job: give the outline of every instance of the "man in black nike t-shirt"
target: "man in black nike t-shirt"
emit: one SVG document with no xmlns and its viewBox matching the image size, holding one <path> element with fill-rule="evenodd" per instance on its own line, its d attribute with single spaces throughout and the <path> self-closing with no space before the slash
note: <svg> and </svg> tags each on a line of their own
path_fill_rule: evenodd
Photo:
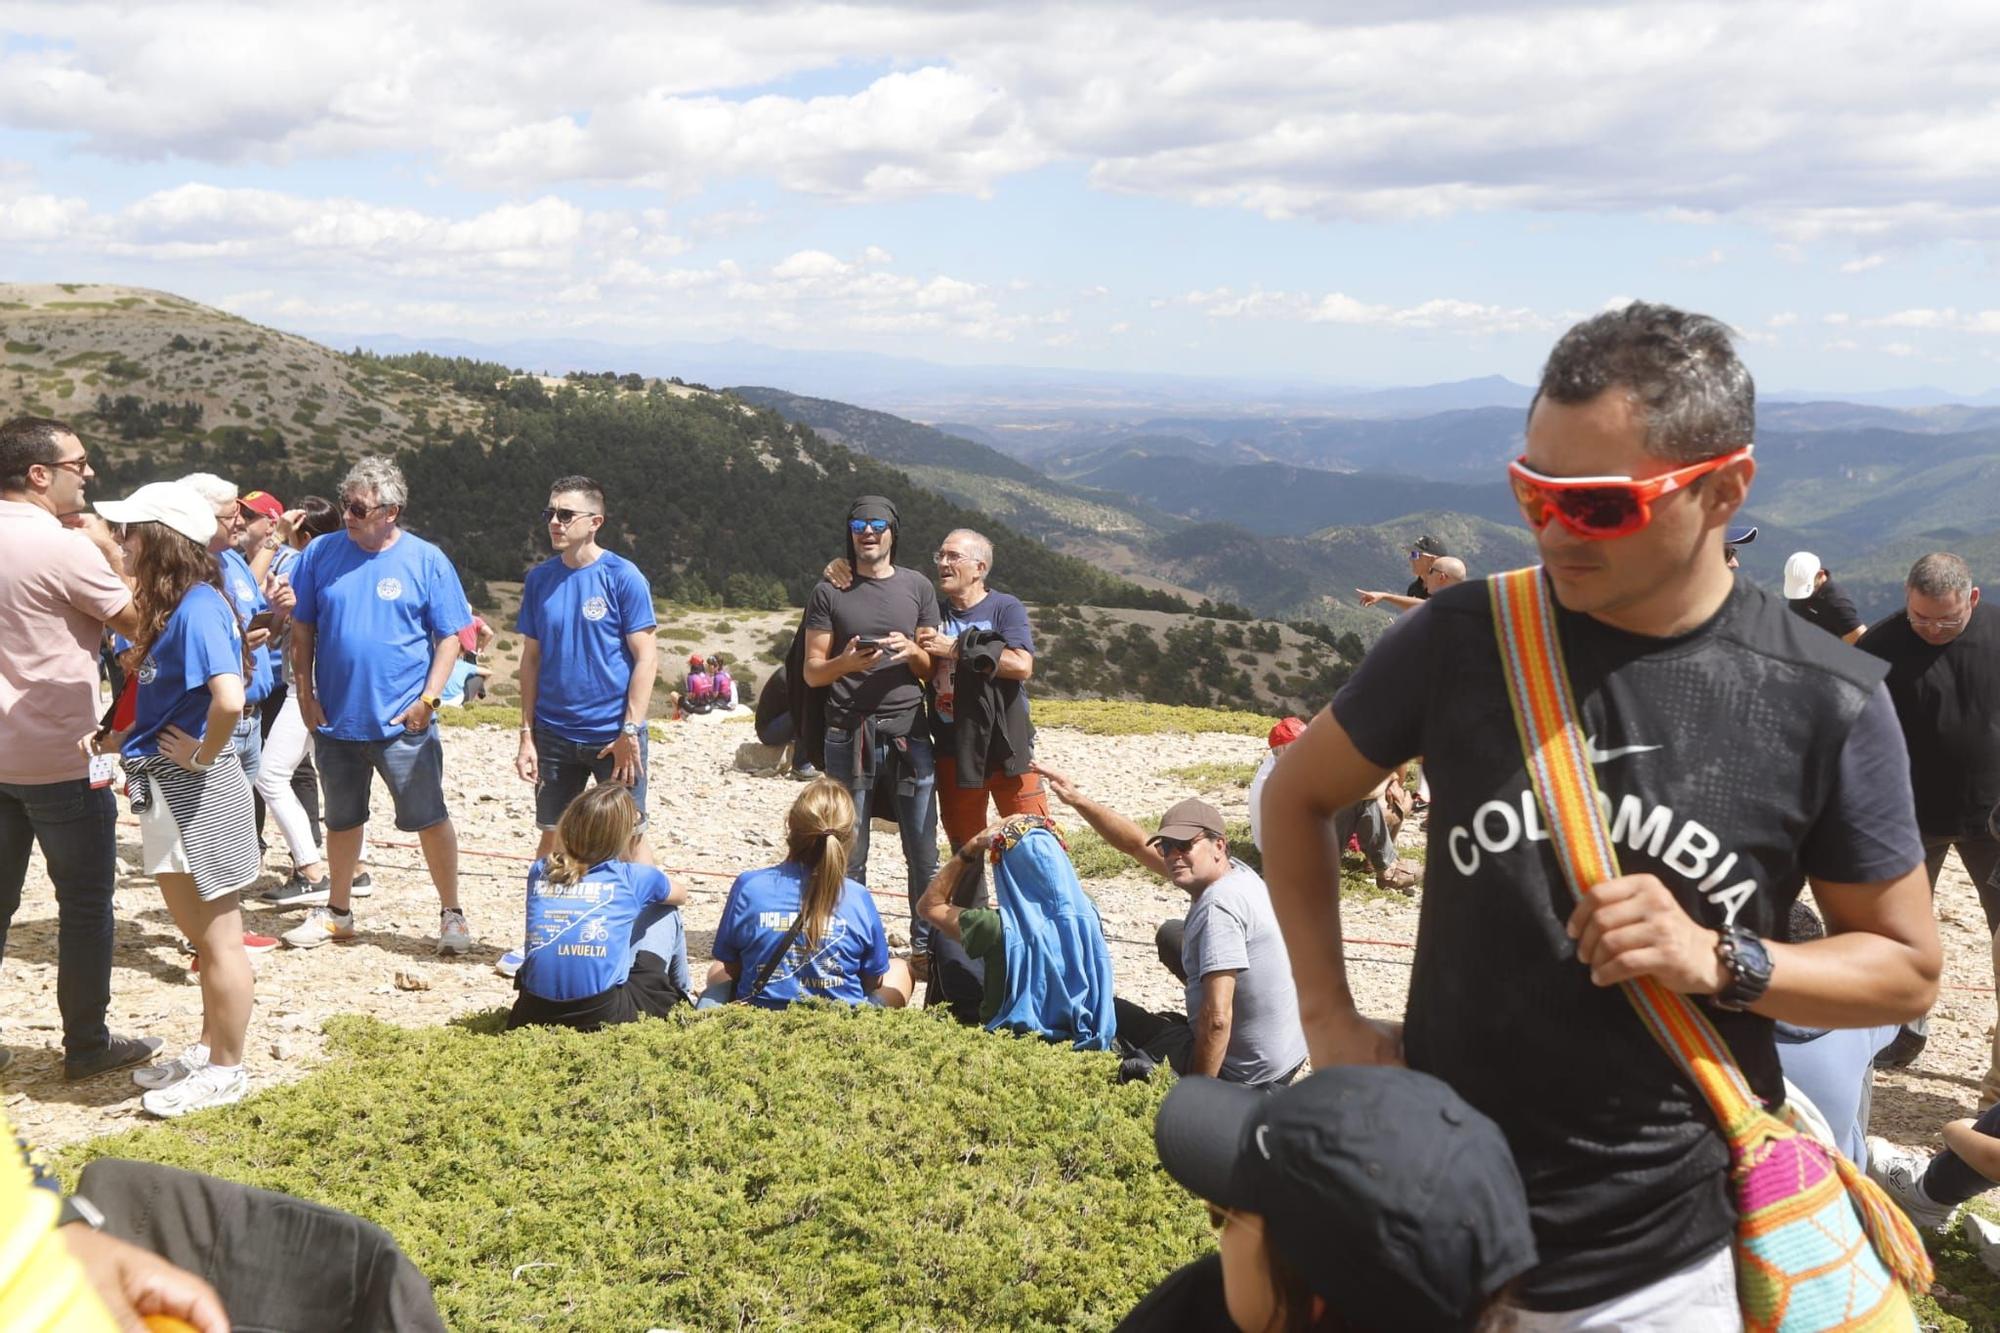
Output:
<svg viewBox="0 0 2000 1333">
<path fill-rule="evenodd" d="M 1544 371 L 1513 483 L 1535 534 L 1574 692 L 1622 871 L 1577 905 L 1549 842 L 1519 747 L 1484 581 L 1447 588 L 1397 621 L 1265 785 L 1262 810 L 1268 883 L 1291 953 L 1313 1065 L 1400 1061 L 1443 1078 L 1506 1132 L 1528 1190 L 1541 1260 L 1518 1294 L 1521 1328 L 1740 1328 L 1729 1246 L 1735 1223 L 1726 1147 L 1700 1095 L 1642 1026 L 1617 983 L 1641 975 L 1701 999 L 1761 1098 L 1783 1099 L 1772 1020 L 1821 1028 L 1901 1023 L 1930 1004 L 1941 965 L 1903 743 L 1880 663 L 1824 634 L 1727 569 L 1721 547 L 1753 478 L 1754 387 L 1718 321 L 1637 302 L 1578 324 L 1557 344 Z M 1361 1017 L 1347 985 L 1325 823 L 1411 756 L 1422 754 L 1433 792 L 1426 884 L 1407 1013 L 1401 1030 Z M 1808 879 L 1831 934 L 1810 944 L 1772 942 Z M 1717 946 L 1739 928 L 1763 943 L 1740 942 L 1732 969 Z M 1567 488 L 1564 478 L 1614 479 Z"/>
</svg>

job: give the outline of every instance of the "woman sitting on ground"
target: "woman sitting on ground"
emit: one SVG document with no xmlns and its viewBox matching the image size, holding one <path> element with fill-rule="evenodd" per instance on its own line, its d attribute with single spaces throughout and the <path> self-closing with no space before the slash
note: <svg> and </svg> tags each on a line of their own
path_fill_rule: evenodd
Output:
<svg viewBox="0 0 2000 1333">
<path fill-rule="evenodd" d="M 914 986 L 907 961 L 890 957 L 886 932 L 873 899 L 862 885 L 846 877 L 856 816 L 852 795 L 844 785 L 822 777 L 806 786 L 787 816 L 787 859 L 779 865 L 743 874 L 733 883 L 716 932 L 707 988 L 698 1006 L 709 1009 L 737 999 L 766 1008 L 781 1009 L 798 999 L 825 999 L 900 1008 L 909 1001 Z"/>
<path fill-rule="evenodd" d="M 178 483 L 151 483 L 124 500 L 97 505 L 103 518 L 122 526 L 126 568 L 131 572 L 140 629 L 123 662 L 137 683 L 135 720 L 121 747 L 133 811 L 139 817 L 144 871 L 156 879 L 172 920 L 198 952 L 203 1024 L 198 1042 L 164 1064 L 134 1071 L 145 1112 L 164 1118 L 237 1102 L 248 1089 L 242 1065 L 252 1004 L 253 976 L 244 944 L 239 892 L 260 874 L 252 789 L 232 749 L 232 734 L 243 712 L 249 653 L 237 615 L 221 589 L 218 566 L 208 547 L 217 527 L 214 511 L 200 494 Z"/>
<path fill-rule="evenodd" d="M 722 711 L 731 711 L 736 707 L 735 688 L 734 682 L 720 655 L 710 655 L 706 663 L 711 679 L 712 694 L 715 708 Z"/>
<path fill-rule="evenodd" d="M 687 1000 L 688 976 L 684 925 L 678 907 L 686 898 L 657 867 L 629 860 L 638 834 L 637 811 L 627 787 L 601 783 L 586 790 L 565 808 L 558 824 L 556 850 L 528 871 L 524 957 L 515 981 L 519 993 L 506 1025 L 510 1029 L 532 1024 L 559 1025 L 590 1032 L 604 1025 L 634 1021 L 640 1013 L 664 1015 Z"/>
<path fill-rule="evenodd" d="M 1161 1105 L 1154 1132 L 1166 1173 L 1206 1203 L 1219 1251 L 1171 1273 L 1119 1326 L 1120 1333 L 1175 1333 L 1233 1328 L 1248 1333 L 1300 1333 L 1305 1330 L 1502 1330 L 1517 1323 L 1506 1303 L 1509 1287 L 1538 1261 L 1524 1188 L 1501 1129 L 1434 1077 L 1397 1066 L 1349 1065 L 1329 1068 L 1275 1094 L 1199 1076 L 1178 1081 Z"/>
</svg>

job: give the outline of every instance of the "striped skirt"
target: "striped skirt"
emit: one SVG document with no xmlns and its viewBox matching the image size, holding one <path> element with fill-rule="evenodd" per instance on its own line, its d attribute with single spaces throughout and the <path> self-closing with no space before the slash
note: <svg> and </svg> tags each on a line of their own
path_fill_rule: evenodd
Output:
<svg viewBox="0 0 2000 1333">
<path fill-rule="evenodd" d="M 261 855 L 257 841 L 252 788 L 235 753 L 226 750 L 209 769 L 191 772 L 161 755 L 147 755 L 127 759 L 125 766 L 134 809 L 145 824 L 170 818 L 178 835 L 179 851 L 173 869 L 192 875 L 199 896 L 204 902 L 238 891 L 254 882 L 261 871 Z M 156 826 L 147 830 L 147 861 L 157 862 L 152 842 L 156 833 L 169 832 Z"/>
</svg>

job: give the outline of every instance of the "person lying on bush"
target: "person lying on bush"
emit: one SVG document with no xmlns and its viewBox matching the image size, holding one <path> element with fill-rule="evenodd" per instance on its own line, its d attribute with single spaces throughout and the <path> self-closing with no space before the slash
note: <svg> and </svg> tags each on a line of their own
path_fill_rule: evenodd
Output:
<svg viewBox="0 0 2000 1333">
<path fill-rule="evenodd" d="M 630 860 L 638 834 L 636 808 L 627 787 L 605 782 L 588 788 L 566 807 L 557 826 L 555 851 L 528 871 L 524 957 L 515 981 L 519 993 L 506 1025 L 511 1029 L 530 1024 L 562 1025 L 590 1031 L 607 1024 L 633 1022 L 641 1012 L 660 1015 L 687 1001 L 689 984 L 684 925 L 678 908 L 687 895 L 654 866 Z"/>
<path fill-rule="evenodd" d="M 1155 1142 L 1164 1170 L 1207 1204 L 1219 1251 L 1172 1273 L 1118 1326 L 1122 1333 L 1235 1329 L 1248 1333 L 1321 1329 L 1454 1330 L 1510 1328 L 1514 1312 L 1504 1307 L 1510 1284 L 1538 1262 L 1525 1190 L 1500 1128 L 1434 1077 L 1397 1066 L 1347 1065 L 1319 1071 L 1293 1087 L 1269 1093 L 1204 1077 L 1184 1078 L 1167 1094 L 1156 1119 Z"/>
<path fill-rule="evenodd" d="M 1060 836 L 1046 816 L 1019 815 L 997 821 L 968 841 L 943 867 L 919 900 L 918 913 L 937 931 L 960 944 L 983 973 L 979 1020 L 988 1029 L 1034 1034 L 1083 1049 L 1110 1050 L 1116 1034 L 1111 959 L 1095 905 L 1083 891 Z M 959 905 L 962 889 L 978 885 L 978 860 L 992 856 L 999 910 Z"/>
<path fill-rule="evenodd" d="M 712 1008 L 734 1000 L 776 1010 L 800 999 L 824 999 L 902 1008 L 915 988 L 907 961 L 890 957 L 886 931 L 869 891 L 846 876 L 855 830 L 855 805 L 847 787 L 823 776 L 806 785 L 787 815 L 787 858 L 780 865 L 741 874 L 732 885 L 715 936 L 708 986 L 697 1007 Z"/>
</svg>

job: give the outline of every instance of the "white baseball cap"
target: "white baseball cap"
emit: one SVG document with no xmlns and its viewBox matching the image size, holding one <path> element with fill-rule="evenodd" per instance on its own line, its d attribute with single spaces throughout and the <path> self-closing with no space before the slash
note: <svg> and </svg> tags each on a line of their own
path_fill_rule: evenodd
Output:
<svg viewBox="0 0 2000 1333">
<path fill-rule="evenodd" d="M 1783 596 L 1789 600 L 1802 600 L 1811 596 L 1815 590 L 1815 583 L 1822 570 L 1822 564 L 1818 557 L 1811 552 L 1801 551 L 1791 555 L 1785 565 L 1783 579 Z"/>
<path fill-rule="evenodd" d="M 180 482 L 157 482 L 144 485 L 124 500 L 99 502 L 94 509 L 108 522 L 124 524 L 159 522 L 205 547 L 212 540 L 218 525 L 213 507 L 199 492 Z"/>
</svg>

